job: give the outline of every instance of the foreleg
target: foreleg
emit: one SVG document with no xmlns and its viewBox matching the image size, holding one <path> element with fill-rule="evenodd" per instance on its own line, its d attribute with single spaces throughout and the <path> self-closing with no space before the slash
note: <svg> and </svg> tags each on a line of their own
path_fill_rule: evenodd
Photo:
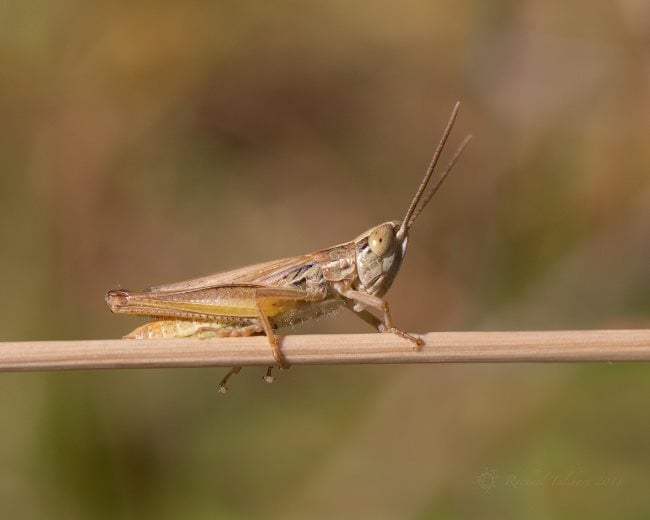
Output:
<svg viewBox="0 0 650 520">
<path fill-rule="evenodd" d="M 423 340 L 404 331 L 392 325 L 392 320 L 388 303 L 382 298 L 348 288 L 342 287 L 337 287 L 340 293 L 346 300 L 346 306 L 354 312 L 362 319 L 376 328 L 380 332 L 387 332 L 395 334 L 414 343 L 415 350 L 423 344 Z M 368 307 L 374 308 L 383 313 L 383 321 L 379 319 L 371 313 L 364 309 Z"/>
</svg>

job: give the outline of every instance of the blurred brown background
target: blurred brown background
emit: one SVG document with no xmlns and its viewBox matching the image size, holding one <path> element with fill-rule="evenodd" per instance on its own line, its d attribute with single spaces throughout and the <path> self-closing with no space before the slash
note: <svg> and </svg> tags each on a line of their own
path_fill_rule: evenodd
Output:
<svg viewBox="0 0 650 520">
<path fill-rule="evenodd" d="M 650 7 L 642 0 L 586 2 L 271 2 L 8 2 L 0 4 L 0 313 L 0 340 L 118 338 L 142 320 L 112 316 L 102 301 L 105 290 L 117 287 L 140 288 L 326 247 L 351 238 L 378 222 L 402 217 L 455 101 L 463 101 L 451 148 L 469 131 L 476 136 L 450 180 L 413 229 L 407 260 L 389 296 L 396 323 L 408 330 L 648 327 L 650 322 Z M 226 398 L 215 392 L 221 370 L 164 370 L 0 375 L 0 503 L 7 518 L 306 518 L 454 518 L 647 517 L 650 449 L 650 365 L 533 365 L 292 368 L 270 387 L 261 381 L 262 369 L 246 369 L 235 379 Z M 343 313 L 298 331 L 368 332 L 365 323 Z"/>
</svg>

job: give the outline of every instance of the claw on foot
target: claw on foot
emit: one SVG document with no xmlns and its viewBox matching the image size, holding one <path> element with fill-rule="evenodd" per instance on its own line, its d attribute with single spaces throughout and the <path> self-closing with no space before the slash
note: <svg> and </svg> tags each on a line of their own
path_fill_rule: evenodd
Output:
<svg viewBox="0 0 650 520">
<path fill-rule="evenodd" d="M 411 341 L 413 341 L 414 345 L 412 346 L 413 350 L 417 351 L 421 350 L 421 349 L 424 344 L 424 342 L 420 337 L 416 336 L 410 336 Z"/>
<path fill-rule="evenodd" d="M 414 336 L 400 329 L 394 327 L 388 328 L 382 327 L 384 328 L 380 329 L 381 332 L 392 333 L 396 335 L 413 343 L 413 350 L 420 350 L 424 342 L 420 337 Z"/>
<path fill-rule="evenodd" d="M 224 394 L 228 391 L 227 384 L 231 376 L 239 373 L 241 369 L 241 367 L 233 367 L 219 383 L 218 386 L 218 392 Z"/>
<path fill-rule="evenodd" d="M 272 366 L 269 366 L 267 369 L 265 376 L 263 376 L 264 381 L 269 384 L 274 382 L 276 380 L 275 379 L 272 374 Z"/>
</svg>

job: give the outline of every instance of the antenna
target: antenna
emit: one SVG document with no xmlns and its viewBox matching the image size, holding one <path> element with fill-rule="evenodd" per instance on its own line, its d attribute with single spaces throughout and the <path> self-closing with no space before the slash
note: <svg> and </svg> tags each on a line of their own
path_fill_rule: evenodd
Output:
<svg viewBox="0 0 650 520">
<path fill-rule="evenodd" d="M 459 110 L 460 102 L 458 101 L 454 107 L 442 136 L 432 158 L 431 162 L 419 187 L 410 205 L 395 238 L 401 241 L 405 236 L 417 206 L 427 186 L 439 159 L 441 153 L 450 134 L 456 119 Z"/>
</svg>

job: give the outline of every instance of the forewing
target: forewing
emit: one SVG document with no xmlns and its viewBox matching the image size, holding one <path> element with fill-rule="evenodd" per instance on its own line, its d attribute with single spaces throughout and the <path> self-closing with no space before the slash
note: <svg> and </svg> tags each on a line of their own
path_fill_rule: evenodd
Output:
<svg viewBox="0 0 650 520">
<path fill-rule="evenodd" d="M 301 255 L 267 262 L 228 271 L 213 274 L 180 282 L 151 287 L 148 292 L 171 292 L 186 291 L 216 286 L 246 284 L 262 285 L 271 284 L 279 280 L 289 272 L 310 261 L 313 255 Z"/>
</svg>

